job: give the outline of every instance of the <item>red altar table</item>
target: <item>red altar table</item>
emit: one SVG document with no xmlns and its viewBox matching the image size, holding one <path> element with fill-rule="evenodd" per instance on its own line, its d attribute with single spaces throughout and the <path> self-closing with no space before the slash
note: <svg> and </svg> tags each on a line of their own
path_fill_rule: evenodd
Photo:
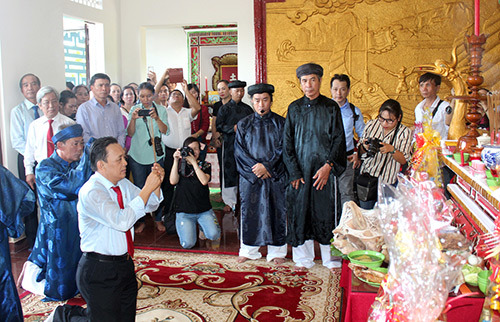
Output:
<svg viewBox="0 0 500 322">
<path fill-rule="evenodd" d="M 342 302 L 342 321 L 351 322 L 356 322 L 367 321 L 368 317 L 368 312 L 376 297 L 378 289 L 363 282 L 358 279 L 353 275 L 351 270 L 348 266 L 349 261 L 343 261 L 340 284 L 343 289 Z M 452 307 L 447 314 L 447 320 L 450 322 L 465 322 L 478 321 L 480 316 L 484 300 L 484 297 L 467 297 L 458 299 L 452 303 Z M 474 292 L 481 292 L 476 288 L 471 286 L 470 289 Z"/>
</svg>

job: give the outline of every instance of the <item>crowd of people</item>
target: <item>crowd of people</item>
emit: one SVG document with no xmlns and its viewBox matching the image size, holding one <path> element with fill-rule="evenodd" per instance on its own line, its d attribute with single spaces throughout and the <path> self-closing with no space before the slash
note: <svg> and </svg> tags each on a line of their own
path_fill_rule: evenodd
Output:
<svg viewBox="0 0 500 322">
<path fill-rule="evenodd" d="M 221 237 L 220 226 L 210 204 L 208 184 L 212 175 L 212 165 L 205 160 L 208 143 L 216 149 L 221 172 L 221 193 L 226 213 L 238 217 L 240 245 L 238 262 L 261 258 L 260 247 L 267 246 L 267 260 L 279 265 L 285 261 L 288 245 L 292 245 L 292 259 L 297 270 L 304 271 L 315 265 L 314 242 L 319 243 L 323 266 L 332 269 L 342 266 L 340 259 L 332 256 L 329 246 L 333 230 L 339 222 L 343 203 L 356 200 L 365 209 L 373 208 L 377 197 L 361 192 L 364 183 L 356 178 L 365 176 L 396 185 L 398 172 L 411 159 L 413 131 L 402 124 L 403 113 L 400 103 L 390 98 L 380 106 L 378 117 L 366 124 L 361 110 L 348 101 L 350 78 L 344 74 L 336 74 L 330 79 L 331 99 L 319 93 L 324 71 L 320 65 L 309 63 L 297 67 L 296 75 L 304 95 L 290 104 L 285 118 L 271 111 L 275 87 L 270 84 L 256 84 L 247 88 L 252 107 L 243 102 L 246 82 L 221 80 L 217 84 L 220 100 L 210 109 L 200 103 L 200 92 L 197 84 L 170 84 L 168 70 L 157 80 L 156 74 L 149 72 L 147 82 L 122 87 L 100 72 L 92 76 L 88 87 L 79 85 L 59 93 L 50 86 L 41 87 L 41 80 L 34 74 L 22 75 L 19 85 L 25 99 L 11 111 L 11 143 L 18 153 L 20 188 L 1 193 L 17 195 L 15 200 L 34 199 L 30 191 L 36 192 L 41 212 L 39 224 L 34 201 L 23 209 L 26 237 L 32 251 L 17 284 L 33 293 L 43 295 L 49 300 L 66 300 L 80 292 L 87 303 L 87 309 L 63 306 L 54 311 L 54 320 L 67 320 L 69 316 L 81 316 L 97 321 L 134 321 L 137 294 L 132 257 L 134 234 L 141 233 L 145 225 L 144 216 L 149 213 L 154 217 L 156 230 L 170 232 L 177 231 L 182 248 L 193 248 L 197 241 L 197 224 L 206 238 L 216 241 Z M 420 89 L 424 99 L 415 109 L 417 133 L 426 117 L 432 120 L 432 125 L 445 139 L 451 107 L 437 96 L 441 79 L 437 75 L 426 73 L 420 77 Z M 18 308 L 13 305 L 9 312 L 18 314 Z M 206 141 L 211 126 L 211 143 Z M 112 294 L 122 295 L 111 302 Z"/>
</svg>

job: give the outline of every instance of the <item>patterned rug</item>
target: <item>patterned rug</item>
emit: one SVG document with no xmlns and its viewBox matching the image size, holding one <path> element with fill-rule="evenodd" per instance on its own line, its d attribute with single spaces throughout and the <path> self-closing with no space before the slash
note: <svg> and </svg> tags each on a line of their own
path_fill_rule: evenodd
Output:
<svg viewBox="0 0 500 322">
<path fill-rule="evenodd" d="M 263 259 L 238 264 L 236 256 L 204 253 L 146 250 L 137 250 L 135 258 L 136 266 L 136 274 L 139 286 L 136 321 L 255 321 L 339 321 L 341 295 L 339 285 L 340 269 L 333 273 L 319 263 L 307 272 L 297 272 L 293 270 L 293 263 L 288 261 L 278 266 L 268 263 Z M 42 297 L 25 292 L 21 299 L 26 321 L 43 321 L 53 308 L 63 302 L 42 302 Z M 85 305 L 83 299 L 78 296 L 68 301 L 69 304 Z"/>
</svg>

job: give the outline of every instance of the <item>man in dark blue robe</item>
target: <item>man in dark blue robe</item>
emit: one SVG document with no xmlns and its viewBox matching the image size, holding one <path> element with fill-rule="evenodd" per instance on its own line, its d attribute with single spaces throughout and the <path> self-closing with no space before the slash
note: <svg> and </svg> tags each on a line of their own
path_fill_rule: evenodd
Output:
<svg viewBox="0 0 500 322">
<path fill-rule="evenodd" d="M 285 192 L 286 180 L 286 174 L 282 156 L 283 134 L 285 119 L 277 114 L 271 111 L 272 97 L 274 86 L 269 84 L 257 84 L 249 87 L 248 92 L 251 98 L 253 106 L 256 112 L 238 122 L 237 127 L 235 146 L 235 158 L 238 171 L 240 175 L 239 184 L 241 204 L 241 243 L 238 262 L 243 262 L 249 259 L 257 259 L 261 257 L 259 246 L 268 246 L 267 260 L 279 264 L 283 263 L 287 253 L 286 234 Z"/>
<path fill-rule="evenodd" d="M 76 284 L 76 274 L 77 266 L 81 256 L 77 209 L 78 195 L 79 190 L 92 174 L 88 153 L 84 152 L 83 129 L 78 123 L 63 129 L 53 137 L 53 141 L 56 146 L 56 150 L 49 158 L 44 160 L 36 168 L 36 181 L 41 212 L 41 217 L 34 248 L 23 268 L 22 279 L 22 287 L 33 293 L 46 296 L 46 300 L 62 301 L 74 297 L 78 292 Z"/>
<path fill-rule="evenodd" d="M 24 231 L 23 218 L 33 212 L 35 205 L 35 195 L 25 182 L 18 179 L 0 164 L 0 264 L 0 321 L 5 321 L 12 322 L 23 321 L 23 314 L 21 305 L 14 280 L 12 275 L 10 253 L 8 237 L 18 238 Z"/>
<path fill-rule="evenodd" d="M 336 102 L 320 94 L 321 79 L 323 75 L 323 69 L 320 65 L 309 63 L 298 67 L 296 73 L 305 96 L 289 104 L 285 125 L 283 158 L 288 171 L 290 184 L 286 189 L 288 221 L 288 231 L 287 242 L 293 246 L 293 259 L 298 269 L 303 270 L 310 268 L 314 265 L 314 240 L 319 243 L 324 266 L 330 268 L 341 267 L 341 261 L 332 259 L 330 249 L 330 241 L 333 236 L 332 231 L 338 223 L 341 211 L 337 178 L 344 172 L 346 165 L 346 148 L 344 131 L 340 109 Z"/>
<path fill-rule="evenodd" d="M 244 95 L 244 89 L 246 82 L 236 80 L 229 83 L 228 87 L 230 88 L 231 100 L 220 108 L 217 116 L 216 123 L 217 132 L 222 133 L 223 143 L 223 153 L 221 187 L 221 193 L 223 201 L 225 203 L 224 212 L 235 211 L 237 200 L 238 178 L 238 174 L 234 157 L 234 144 L 236 133 L 236 125 L 240 120 L 254 112 L 250 106 L 241 101 Z"/>
</svg>

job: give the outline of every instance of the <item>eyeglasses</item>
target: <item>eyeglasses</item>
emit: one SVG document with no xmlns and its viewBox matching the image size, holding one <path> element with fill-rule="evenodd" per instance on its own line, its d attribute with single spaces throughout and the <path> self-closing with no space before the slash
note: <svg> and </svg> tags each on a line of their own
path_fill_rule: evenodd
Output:
<svg viewBox="0 0 500 322">
<path fill-rule="evenodd" d="M 393 124 L 396 120 L 397 119 L 389 119 L 383 118 L 383 117 L 379 115 L 378 117 L 378 121 L 381 123 L 386 122 L 389 124 Z"/>
</svg>

